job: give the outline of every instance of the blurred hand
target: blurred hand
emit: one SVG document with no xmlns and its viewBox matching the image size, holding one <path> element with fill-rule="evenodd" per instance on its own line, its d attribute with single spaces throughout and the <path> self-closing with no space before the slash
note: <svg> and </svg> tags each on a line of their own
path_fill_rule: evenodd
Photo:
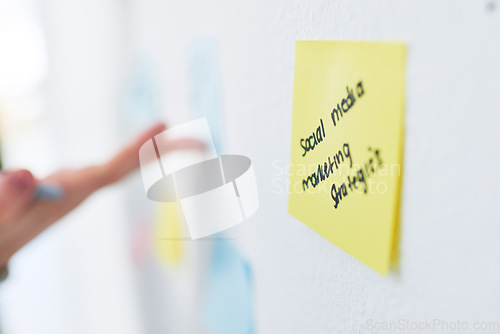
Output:
<svg viewBox="0 0 500 334">
<path fill-rule="evenodd" d="M 107 162 L 101 165 L 75 170 L 64 170 L 53 174 L 42 180 L 36 180 L 28 170 L 7 171 L 0 175 L 0 268 L 5 266 L 14 253 L 52 224 L 57 221 L 81 203 L 90 195 L 97 190 L 120 180 L 139 167 L 138 153 L 141 146 L 150 138 L 166 129 L 165 125 L 157 124 L 142 134 L 132 143 Z M 39 182 L 49 183 L 61 187 L 65 196 L 57 200 L 35 200 L 35 193 Z M 168 150 L 188 149 L 192 148 L 203 149 L 203 143 L 193 139 L 181 139 L 168 143 Z"/>
</svg>

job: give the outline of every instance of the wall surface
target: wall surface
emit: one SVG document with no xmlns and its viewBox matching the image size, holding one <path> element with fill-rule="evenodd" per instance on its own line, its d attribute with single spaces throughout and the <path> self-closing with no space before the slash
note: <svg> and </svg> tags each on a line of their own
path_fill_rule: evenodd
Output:
<svg viewBox="0 0 500 334">
<path fill-rule="evenodd" d="M 196 0 L 174 1 L 147 0 L 135 1 L 67 1 L 47 0 L 45 6 L 49 50 L 53 51 L 52 65 L 59 69 L 51 75 L 52 108 L 59 118 L 59 138 L 73 138 L 69 143 L 60 143 L 64 162 L 98 161 L 118 146 L 98 134 L 117 130 L 115 114 L 106 111 L 119 109 L 118 96 L 127 62 L 137 54 L 149 56 L 155 66 L 160 108 L 171 125 L 190 119 L 188 54 L 194 40 L 214 39 L 218 46 L 222 86 L 225 152 L 246 155 L 253 161 L 259 186 L 261 205 L 257 214 L 231 231 L 236 243 L 251 262 L 255 281 L 256 332 L 264 334 L 291 333 L 370 333 L 370 323 L 406 320 L 417 322 L 439 319 L 450 322 L 500 321 L 500 212 L 496 209 L 500 179 L 495 170 L 500 163 L 498 126 L 500 110 L 500 1 L 396 1 L 298 0 L 208 1 Z M 406 98 L 406 128 L 402 199 L 400 260 L 398 270 L 383 278 L 286 213 L 288 200 L 286 166 L 290 158 L 290 148 L 294 47 L 295 40 L 330 40 L 405 41 L 408 46 Z M 137 333 L 136 298 L 127 279 L 130 269 L 125 259 L 116 272 L 106 270 L 106 263 L 117 258 L 126 248 L 118 226 L 122 214 L 106 213 L 110 225 L 94 243 L 96 249 L 87 255 L 86 242 L 80 240 L 71 246 L 79 261 L 64 259 L 59 263 L 73 262 L 69 276 L 79 278 L 67 291 L 79 290 L 76 297 L 63 296 L 60 305 L 72 306 L 65 299 L 80 300 L 74 321 L 83 333 Z M 115 187 L 86 203 L 80 211 L 79 224 L 52 232 L 65 244 L 57 249 L 56 254 L 83 233 L 90 237 L 98 215 L 110 208 L 124 208 Z M 41 319 L 37 327 L 44 333 L 76 332 L 63 322 L 59 331 L 45 327 Z M 83 144 L 78 138 L 85 138 L 85 144 L 96 148 L 93 154 L 82 156 L 78 153 Z M 11 328 L 22 328 L 21 321 L 11 320 Z M 21 319 L 20 308 L 10 313 Z M 83 66 L 74 68 L 77 59 Z M 90 51 L 82 60 L 80 53 Z M 76 114 L 64 114 L 76 108 Z M 120 312 L 109 312 L 119 306 Z"/>
<path fill-rule="evenodd" d="M 500 307 L 500 286 L 499 254 L 500 214 L 496 208 L 497 192 L 500 179 L 494 171 L 499 162 L 497 126 L 500 108 L 497 102 L 500 91 L 500 10 L 498 3 L 481 1 L 267 1 L 227 1 L 185 1 L 181 2 L 143 1 L 136 5 L 144 8 L 143 20 L 148 22 L 141 32 L 161 69 L 165 110 L 174 110 L 187 103 L 187 89 L 181 71 L 186 69 L 185 58 L 189 40 L 214 36 L 220 44 L 227 146 L 227 151 L 251 156 L 255 165 L 261 196 L 261 208 L 253 218 L 234 229 L 240 244 L 253 264 L 257 290 L 257 327 L 260 333 L 337 333 L 366 332 L 370 321 L 421 321 L 436 319 L 452 322 L 499 321 Z M 398 271 L 383 278 L 287 214 L 286 178 L 281 168 L 289 162 L 294 51 L 294 40 L 401 40 L 408 44 L 405 151 L 402 202 L 400 267 Z"/>
</svg>

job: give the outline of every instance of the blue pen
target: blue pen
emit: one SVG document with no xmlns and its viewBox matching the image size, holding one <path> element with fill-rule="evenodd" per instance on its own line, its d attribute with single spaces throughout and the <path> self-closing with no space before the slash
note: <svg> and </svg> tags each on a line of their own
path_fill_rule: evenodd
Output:
<svg viewBox="0 0 500 334">
<path fill-rule="evenodd" d="M 58 186 L 49 184 L 39 184 L 36 190 L 35 197 L 38 200 L 56 200 L 61 198 L 64 196 L 64 192 L 62 188 Z"/>
<path fill-rule="evenodd" d="M 64 192 L 62 188 L 58 186 L 52 184 L 48 184 L 46 183 L 44 184 L 39 184 L 35 192 L 35 199 L 40 200 L 56 200 L 61 198 L 64 196 Z M 0 169 L 0 177 L 2 173 Z"/>
</svg>

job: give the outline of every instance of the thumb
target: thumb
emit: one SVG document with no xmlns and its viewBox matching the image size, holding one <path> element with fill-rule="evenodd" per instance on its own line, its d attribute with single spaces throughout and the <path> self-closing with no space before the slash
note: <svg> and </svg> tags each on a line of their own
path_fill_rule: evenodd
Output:
<svg viewBox="0 0 500 334">
<path fill-rule="evenodd" d="M 34 197 L 36 181 L 31 173 L 26 170 L 18 170 L 5 172 L 0 174 L 0 226 L 6 224 L 19 215 L 32 201 Z"/>
</svg>

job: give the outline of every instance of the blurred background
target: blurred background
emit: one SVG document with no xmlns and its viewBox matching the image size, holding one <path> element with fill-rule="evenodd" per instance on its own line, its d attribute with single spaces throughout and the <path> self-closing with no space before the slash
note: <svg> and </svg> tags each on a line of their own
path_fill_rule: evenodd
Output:
<svg viewBox="0 0 500 334">
<path fill-rule="evenodd" d="M 408 319 L 418 321 L 435 318 L 469 321 L 500 321 L 499 212 L 495 209 L 499 179 L 493 169 L 499 164 L 498 143 L 500 56 L 500 4 L 496 1 L 337 1 L 269 0 L 265 1 L 55 0 L 0 0 L 0 133 L 2 168 L 29 168 L 40 178 L 58 169 L 102 162 L 147 126 L 161 119 L 172 126 L 201 116 L 208 116 L 219 153 L 237 153 L 253 159 L 260 193 L 260 209 L 252 218 L 224 233 L 200 242 L 190 242 L 174 205 L 148 201 L 138 172 L 119 184 L 99 191 L 81 206 L 21 250 L 11 261 L 9 279 L 0 286 L 0 334 L 42 333 L 207 333 L 211 334 L 292 333 L 365 333 L 368 319 L 389 320 Z M 294 51 L 294 41 L 305 39 L 340 40 L 395 40 L 408 42 L 406 129 L 400 264 L 398 271 L 383 278 L 287 214 L 287 166 L 289 162 Z"/>
</svg>

